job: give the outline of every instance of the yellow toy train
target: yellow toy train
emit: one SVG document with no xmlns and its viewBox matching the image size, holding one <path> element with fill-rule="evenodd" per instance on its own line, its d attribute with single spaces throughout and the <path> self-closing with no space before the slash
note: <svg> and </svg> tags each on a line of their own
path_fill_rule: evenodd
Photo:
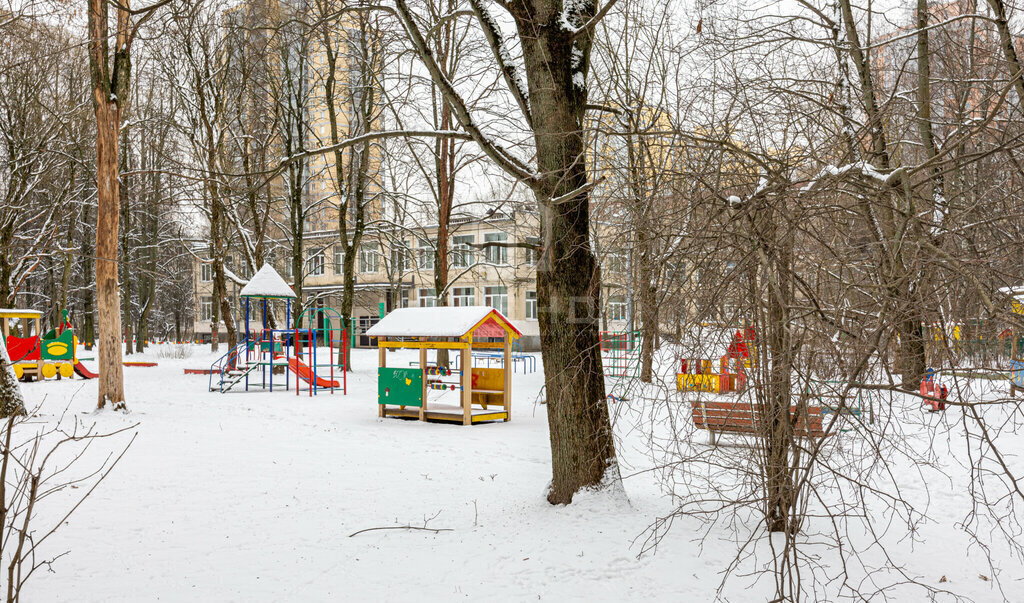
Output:
<svg viewBox="0 0 1024 603">
<path fill-rule="evenodd" d="M 41 312 L 22 309 L 0 309 L 0 329 L 17 378 L 23 380 L 58 378 L 69 378 L 76 374 L 87 379 L 94 378 L 98 375 L 88 370 L 78 361 L 76 353 L 78 341 L 64 311 L 61 325 L 42 335 L 40 328 Z M 19 319 L 22 325 L 20 336 L 11 335 L 11 319 Z"/>
</svg>

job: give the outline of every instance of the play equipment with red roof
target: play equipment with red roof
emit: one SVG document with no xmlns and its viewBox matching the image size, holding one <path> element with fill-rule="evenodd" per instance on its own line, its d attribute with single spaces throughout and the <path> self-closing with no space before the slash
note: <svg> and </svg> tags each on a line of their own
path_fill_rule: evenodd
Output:
<svg viewBox="0 0 1024 603">
<path fill-rule="evenodd" d="M 74 373 L 86 379 L 97 378 L 96 374 L 85 368 L 77 358 L 77 338 L 74 333 L 66 310 L 62 312 L 62 322 L 54 329 L 42 335 L 40 326 L 42 313 L 34 310 L 20 309 L 0 309 L 0 329 L 17 378 L 25 381 L 55 378 L 71 378 Z M 11 321 L 20 320 L 21 330 L 20 335 L 13 335 Z"/>
<path fill-rule="evenodd" d="M 512 342 L 521 336 L 521 332 L 497 310 L 482 306 L 405 308 L 393 311 L 366 332 L 367 336 L 376 337 L 379 350 L 378 389 L 378 416 L 454 422 L 466 425 L 496 421 L 509 421 L 511 406 Z M 398 348 L 419 350 L 419 361 L 417 368 L 392 368 L 387 366 L 386 350 Z M 461 370 L 428 364 L 428 352 L 432 349 L 458 350 Z M 472 367 L 472 352 L 476 349 L 502 350 L 502 368 Z M 428 390 L 436 393 L 433 400 L 428 400 Z"/>
</svg>

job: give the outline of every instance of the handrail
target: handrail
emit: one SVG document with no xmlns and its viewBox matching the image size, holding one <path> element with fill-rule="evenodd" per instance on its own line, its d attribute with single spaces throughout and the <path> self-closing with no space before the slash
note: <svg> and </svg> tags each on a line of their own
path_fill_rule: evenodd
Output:
<svg viewBox="0 0 1024 603">
<path fill-rule="evenodd" d="M 224 374 L 226 370 L 231 370 L 232 367 L 236 365 L 239 352 L 245 349 L 250 342 L 248 339 L 243 338 L 241 342 L 212 363 L 209 378 L 209 389 L 213 391 L 212 380 L 215 371 L 219 378 L 219 390 L 223 393 Z"/>
</svg>

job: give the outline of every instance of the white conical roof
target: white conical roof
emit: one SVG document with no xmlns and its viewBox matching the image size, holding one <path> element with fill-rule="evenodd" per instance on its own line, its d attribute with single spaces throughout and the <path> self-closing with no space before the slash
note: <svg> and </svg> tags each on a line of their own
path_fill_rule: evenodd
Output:
<svg viewBox="0 0 1024 603">
<path fill-rule="evenodd" d="M 243 288 L 240 293 L 240 297 L 296 298 L 294 291 L 284 280 L 271 265 L 265 263 Z"/>
</svg>

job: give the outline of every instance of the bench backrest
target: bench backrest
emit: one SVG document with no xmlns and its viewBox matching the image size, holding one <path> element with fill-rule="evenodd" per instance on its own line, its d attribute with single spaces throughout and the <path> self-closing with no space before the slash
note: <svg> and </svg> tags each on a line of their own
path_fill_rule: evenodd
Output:
<svg viewBox="0 0 1024 603">
<path fill-rule="evenodd" d="M 744 433 L 761 433 L 760 413 L 756 406 L 743 402 L 692 401 L 692 417 L 696 427 L 716 431 L 728 431 Z M 790 406 L 790 417 L 795 419 L 793 426 L 795 435 L 805 437 L 820 437 L 824 435 L 822 411 L 821 407 L 806 407 L 806 422 L 802 413 L 798 413 L 796 406 Z"/>
</svg>

